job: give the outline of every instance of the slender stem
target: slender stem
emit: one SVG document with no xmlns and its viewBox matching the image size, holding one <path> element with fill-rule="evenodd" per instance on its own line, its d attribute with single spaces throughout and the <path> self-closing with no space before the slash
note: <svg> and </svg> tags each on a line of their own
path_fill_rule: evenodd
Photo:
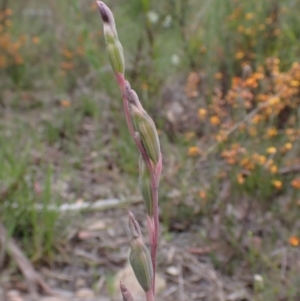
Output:
<svg viewBox="0 0 300 301">
<path fill-rule="evenodd" d="M 160 153 L 160 157 L 159 161 L 156 166 L 153 174 L 151 174 L 151 185 L 153 201 L 153 219 L 154 229 L 153 238 L 153 242 L 151 246 L 151 254 L 153 269 L 153 292 L 155 295 L 155 286 L 156 266 L 156 262 L 157 252 L 159 233 L 159 223 L 158 202 L 158 192 L 160 177 L 162 166 L 162 156 Z"/>
<path fill-rule="evenodd" d="M 154 301 L 154 295 L 152 289 L 150 289 L 146 294 L 146 300 L 149 301 Z"/>
<path fill-rule="evenodd" d="M 151 257 L 153 269 L 153 280 L 152 289 L 145 295 L 149 294 L 149 298 L 153 298 L 146 301 L 154 300 L 155 288 L 156 262 L 159 231 L 159 225 L 158 202 L 158 190 L 161 172 L 162 166 L 162 156 L 160 153 L 160 159 L 156 166 L 153 165 L 142 144 L 140 140 L 136 137 L 129 111 L 128 102 L 126 94 L 125 81 L 123 74 L 116 73 L 116 78 L 122 95 L 124 110 L 125 115 L 128 128 L 132 137 L 142 156 L 150 172 L 151 178 L 151 186 L 153 202 L 153 216 L 151 221 L 148 221 L 148 229 L 150 238 L 151 250 Z"/>
<path fill-rule="evenodd" d="M 154 225 L 153 242 L 151 246 L 151 254 L 153 269 L 153 281 L 152 286 L 153 293 L 155 292 L 155 288 L 156 268 L 156 262 L 157 252 L 159 228 L 158 209 L 158 190 L 157 185 L 153 185 L 153 191 L 152 189 L 153 199 L 153 213 Z"/>
</svg>

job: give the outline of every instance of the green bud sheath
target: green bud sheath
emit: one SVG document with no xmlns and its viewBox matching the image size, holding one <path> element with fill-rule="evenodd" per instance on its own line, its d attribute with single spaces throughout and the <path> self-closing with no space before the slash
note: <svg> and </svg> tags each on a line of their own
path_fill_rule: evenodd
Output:
<svg viewBox="0 0 300 301">
<path fill-rule="evenodd" d="M 143 145 L 150 159 L 156 164 L 158 163 L 160 155 L 160 145 L 157 130 L 155 124 L 152 119 L 147 113 L 143 112 L 136 107 L 132 105 L 131 108 L 131 113 L 133 121 L 136 131 L 140 133 Z"/>
<path fill-rule="evenodd" d="M 139 185 L 143 198 L 144 202 L 147 212 L 147 213 L 151 218 L 153 215 L 153 202 L 152 197 L 151 180 L 151 176 L 149 171 L 141 156 L 140 155 L 139 164 L 139 172 L 140 170 L 139 177 Z"/>
<path fill-rule="evenodd" d="M 106 46 L 110 62 L 112 67 L 114 71 L 115 72 L 119 73 L 124 74 L 125 70 L 125 64 L 124 57 L 123 48 L 119 40 L 116 36 L 114 36 L 112 31 L 111 30 L 110 26 L 104 24 L 104 33 L 106 44 Z"/>
<path fill-rule="evenodd" d="M 146 247 L 141 238 L 137 238 L 131 241 L 131 250 L 129 258 L 132 268 L 137 279 L 139 283 L 145 292 L 147 292 L 152 288 L 153 270 L 151 259 L 149 251 Z"/>
</svg>

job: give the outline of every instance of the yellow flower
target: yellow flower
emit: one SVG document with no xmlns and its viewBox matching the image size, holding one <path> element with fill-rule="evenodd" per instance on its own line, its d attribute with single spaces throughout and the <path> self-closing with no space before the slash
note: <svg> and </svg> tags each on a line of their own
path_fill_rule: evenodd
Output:
<svg viewBox="0 0 300 301">
<path fill-rule="evenodd" d="M 227 140 L 227 136 L 225 132 L 221 131 L 219 131 L 221 132 L 217 134 L 215 138 L 217 140 L 215 141 L 221 142 L 225 142 Z"/>
<path fill-rule="evenodd" d="M 236 53 L 235 56 L 236 59 L 241 59 L 246 55 L 241 51 L 240 51 Z"/>
<path fill-rule="evenodd" d="M 213 116 L 211 117 L 210 118 L 210 123 L 215 126 L 219 125 L 221 122 L 218 116 Z"/>
<path fill-rule="evenodd" d="M 292 187 L 298 189 L 300 189 L 300 177 L 298 177 L 294 179 L 291 183 Z"/>
<path fill-rule="evenodd" d="M 266 157 L 262 155 L 255 154 L 254 153 L 253 158 L 258 164 L 262 165 L 266 163 Z"/>
<path fill-rule="evenodd" d="M 253 77 L 251 77 L 247 79 L 246 82 L 245 82 L 248 87 L 256 88 L 258 85 L 256 79 Z"/>
<path fill-rule="evenodd" d="M 299 238 L 295 236 L 291 236 L 289 239 L 289 244 L 294 247 L 296 247 L 300 245 L 300 240 Z"/>
<path fill-rule="evenodd" d="M 188 151 L 188 155 L 191 156 L 196 156 L 200 154 L 201 152 L 201 150 L 196 146 L 192 146 L 194 147 L 189 147 Z"/>
<path fill-rule="evenodd" d="M 269 137 L 273 137 L 277 135 L 278 133 L 277 129 L 273 127 L 271 129 L 270 127 L 267 131 L 267 136 Z"/>
<path fill-rule="evenodd" d="M 251 126 L 248 130 L 248 132 L 251 137 L 255 137 L 257 135 L 257 131 L 256 128 L 252 127 Z"/>
<path fill-rule="evenodd" d="M 295 129 L 289 128 L 287 130 L 286 128 L 286 132 L 285 130 L 287 136 L 289 136 L 293 135 L 295 131 L 293 130 Z"/>
<path fill-rule="evenodd" d="M 188 141 L 194 137 L 195 137 L 195 132 L 187 132 L 185 135 L 185 139 Z"/>
<path fill-rule="evenodd" d="M 68 100 L 61 100 L 60 103 L 61 106 L 64 107 L 70 107 L 71 106 L 71 102 Z"/>
<path fill-rule="evenodd" d="M 239 25 L 237 29 L 238 32 L 243 33 L 245 29 L 244 27 L 245 26 Z"/>
<path fill-rule="evenodd" d="M 207 110 L 203 108 L 200 108 L 198 111 L 198 116 L 202 119 L 204 119 L 205 118 L 207 114 Z"/>
<path fill-rule="evenodd" d="M 72 59 L 73 55 L 72 52 L 65 48 L 64 50 L 63 48 L 63 55 L 68 59 Z"/>
<path fill-rule="evenodd" d="M 291 80 L 290 82 L 290 86 L 293 87 L 299 87 L 300 83 L 299 81 L 295 80 Z"/>
<path fill-rule="evenodd" d="M 248 13 L 245 15 L 245 19 L 248 20 L 249 20 L 253 19 L 254 15 L 254 13 Z"/>
<path fill-rule="evenodd" d="M 264 78 L 264 73 L 260 72 L 257 72 L 252 75 L 258 80 L 260 80 Z"/>
<path fill-rule="evenodd" d="M 240 161 L 240 165 L 244 168 L 248 170 L 253 170 L 255 168 L 255 164 L 254 166 L 253 162 L 251 162 L 249 158 L 245 158 Z"/>
<path fill-rule="evenodd" d="M 199 197 L 203 199 L 207 198 L 206 197 L 206 192 L 204 190 L 200 190 L 202 191 L 199 191 Z"/>
<path fill-rule="evenodd" d="M 142 85 L 142 89 L 145 91 L 147 91 L 149 89 L 149 85 L 147 83 L 143 83 Z"/>
<path fill-rule="evenodd" d="M 5 15 L 9 16 L 12 15 L 12 9 L 7 8 L 4 12 L 5 14 Z"/>
<path fill-rule="evenodd" d="M 240 172 L 237 176 L 237 180 L 238 184 L 243 184 L 245 181 L 244 177 Z"/>
<path fill-rule="evenodd" d="M 268 154 L 275 154 L 277 151 L 275 147 L 271 146 L 272 147 L 267 148 L 267 150 L 266 150 Z"/>
<path fill-rule="evenodd" d="M 217 81 L 218 80 L 223 78 L 223 74 L 220 72 L 216 73 L 215 73 L 214 77 Z"/>
<path fill-rule="evenodd" d="M 269 104 L 272 105 L 278 104 L 280 101 L 281 100 L 277 97 L 273 97 L 269 100 Z"/>
<path fill-rule="evenodd" d="M 292 149 L 293 147 L 292 143 L 288 142 L 286 143 L 285 143 L 281 150 L 282 152 L 286 152 Z"/>
<path fill-rule="evenodd" d="M 282 187 L 282 182 L 278 180 L 273 180 L 272 182 L 273 186 L 277 189 L 281 189 Z"/>
<path fill-rule="evenodd" d="M 35 36 L 33 37 L 32 38 L 32 42 L 35 44 L 39 44 L 40 40 L 39 37 Z"/>
<path fill-rule="evenodd" d="M 272 174 L 276 174 L 278 171 L 278 167 L 275 165 L 271 165 L 269 169 Z"/>
<path fill-rule="evenodd" d="M 258 124 L 257 123 L 262 120 L 261 115 L 256 115 L 252 118 L 251 122 L 254 124 Z"/>
</svg>

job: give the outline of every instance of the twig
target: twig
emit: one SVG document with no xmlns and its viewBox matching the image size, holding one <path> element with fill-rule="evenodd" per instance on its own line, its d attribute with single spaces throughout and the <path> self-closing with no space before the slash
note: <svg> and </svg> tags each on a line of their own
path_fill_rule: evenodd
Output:
<svg viewBox="0 0 300 301">
<path fill-rule="evenodd" d="M 2 247 L 6 249 L 7 253 L 11 256 L 16 263 L 24 277 L 26 281 L 28 286 L 28 290 L 30 294 L 32 299 L 38 300 L 37 293 L 40 287 L 44 293 L 52 295 L 53 292 L 43 279 L 34 268 L 31 263 L 18 246 L 13 239 L 8 237 L 7 232 L 3 225 L 0 222 L 0 243 Z"/>
<path fill-rule="evenodd" d="M 215 271 L 211 269 L 205 265 L 200 263 L 195 256 L 192 255 L 184 251 L 182 253 L 183 257 L 189 260 L 191 260 L 192 264 L 193 265 L 188 267 L 195 269 L 196 270 L 203 270 L 205 275 L 209 277 L 215 284 L 217 289 L 217 293 L 218 299 L 220 301 L 225 301 L 224 290 L 222 281 L 219 279 Z"/>
<path fill-rule="evenodd" d="M 37 211 L 42 211 L 46 210 L 51 211 L 55 211 L 63 213 L 67 212 L 88 211 L 100 211 L 109 209 L 114 208 L 125 205 L 129 203 L 134 204 L 140 203 L 142 201 L 142 197 L 135 196 L 128 199 L 115 199 L 117 198 L 103 200 L 99 200 L 93 203 L 89 202 L 76 203 L 72 204 L 66 204 L 58 205 L 52 204 L 45 206 L 42 204 L 34 204 L 33 207 L 27 208 L 31 210 L 33 209 Z M 18 208 L 20 204 L 7 202 L 5 205 L 14 208 Z"/>
<path fill-rule="evenodd" d="M 282 175 L 284 175 L 290 173 L 295 173 L 300 171 L 300 164 L 298 165 L 288 167 L 284 167 L 280 169 L 279 169 L 278 173 Z"/>
<path fill-rule="evenodd" d="M 190 254 L 199 255 L 203 255 L 208 254 L 217 249 L 222 245 L 219 243 L 218 243 L 211 246 L 201 247 L 192 247 L 187 250 Z"/>
<path fill-rule="evenodd" d="M 185 301 L 185 295 L 184 286 L 184 282 L 182 274 L 182 267 L 181 262 L 179 265 L 178 263 L 178 268 L 179 272 L 178 276 L 179 292 L 179 300 L 181 301 Z"/>
</svg>

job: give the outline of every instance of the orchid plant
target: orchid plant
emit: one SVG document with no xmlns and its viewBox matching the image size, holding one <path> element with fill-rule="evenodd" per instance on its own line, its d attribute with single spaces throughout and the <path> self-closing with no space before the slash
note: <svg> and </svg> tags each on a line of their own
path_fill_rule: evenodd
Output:
<svg viewBox="0 0 300 301">
<path fill-rule="evenodd" d="M 139 164 L 139 178 L 138 182 L 143 198 L 147 214 L 147 222 L 150 244 L 150 253 L 146 246 L 139 225 L 131 211 L 129 211 L 128 218 L 130 237 L 131 250 L 129 258 L 134 273 L 138 281 L 145 293 L 147 301 L 154 301 L 155 289 L 156 260 L 159 232 L 158 201 L 158 191 L 162 166 L 162 157 L 157 129 L 153 120 L 147 113 L 140 102 L 137 94 L 131 87 L 125 76 L 125 63 L 122 45 L 119 40 L 113 15 L 108 6 L 101 1 L 97 1 L 101 17 L 103 22 L 104 34 L 108 56 L 117 82 L 122 95 L 124 111 L 129 132 L 135 143 L 140 153 Z M 133 297 L 128 288 L 124 284 L 120 283 L 120 288 L 124 301 L 132 301 Z"/>
</svg>

